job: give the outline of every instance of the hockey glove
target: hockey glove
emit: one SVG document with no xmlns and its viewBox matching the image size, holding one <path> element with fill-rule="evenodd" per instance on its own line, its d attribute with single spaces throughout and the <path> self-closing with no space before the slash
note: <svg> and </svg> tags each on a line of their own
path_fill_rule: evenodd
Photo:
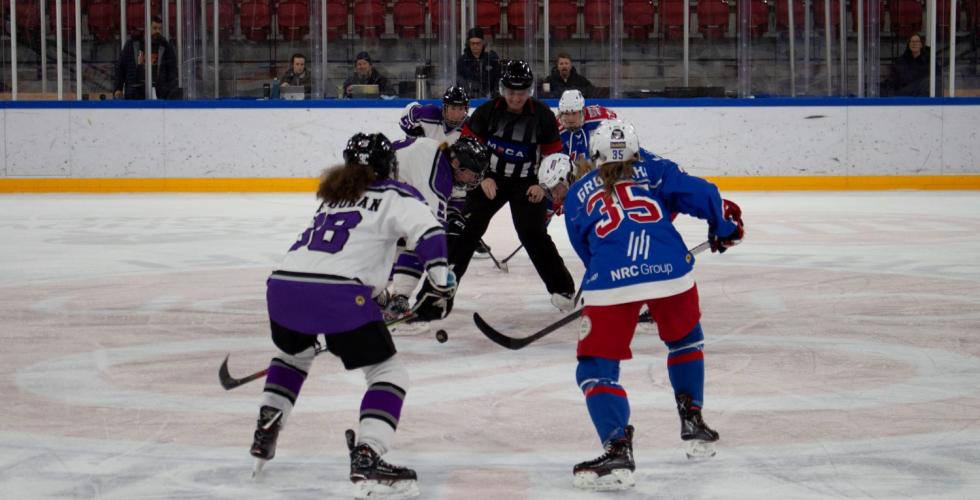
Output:
<svg viewBox="0 0 980 500">
<path fill-rule="evenodd" d="M 418 320 L 423 321 L 439 320 L 447 316 L 451 312 L 453 305 L 453 296 L 455 292 L 456 284 L 456 276 L 451 270 L 447 279 L 447 287 L 439 287 L 438 289 L 427 279 L 416 297 L 416 302 L 413 310 Z M 449 288 L 450 281 L 452 286 Z"/>
<path fill-rule="evenodd" d="M 723 200 L 723 217 L 736 226 L 726 236 L 720 236 L 713 231 L 708 234 L 712 252 L 724 253 L 727 249 L 740 243 L 744 236 L 744 225 L 741 216 L 741 210 L 739 206 L 729 200 Z"/>
</svg>

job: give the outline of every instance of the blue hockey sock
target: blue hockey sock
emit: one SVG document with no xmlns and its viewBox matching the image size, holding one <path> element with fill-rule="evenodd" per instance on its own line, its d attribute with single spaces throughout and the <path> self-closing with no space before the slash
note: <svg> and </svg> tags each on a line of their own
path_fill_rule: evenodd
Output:
<svg viewBox="0 0 980 500">
<path fill-rule="evenodd" d="M 703 403 L 704 373 L 703 344 L 704 340 L 702 328 L 698 323 L 691 332 L 681 339 L 673 342 L 665 342 L 669 350 L 667 360 L 669 378 L 673 387 L 675 394 L 690 394 L 694 406 L 701 407 Z"/>
<path fill-rule="evenodd" d="M 624 436 L 626 427 L 629 421 L 630 411 L 628 399 L 626 392 L 618 382 L 619 374 L 619 361 L 592 357 L 580 357 L 576 373 L 577 381 L 586 398 L 587 407 L 591 418 L 603 445 L 607 442 Z"/>
</svg>

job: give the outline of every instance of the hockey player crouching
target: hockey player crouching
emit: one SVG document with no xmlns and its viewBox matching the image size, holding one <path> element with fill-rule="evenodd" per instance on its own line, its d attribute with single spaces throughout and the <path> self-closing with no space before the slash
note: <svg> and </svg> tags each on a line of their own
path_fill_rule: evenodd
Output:
<svg viewBox="0 0 980 500">
<path fill-rule="evenodd" d="M 407 139 L 393 143 L 399 166 L 399 180 L 418 189 L 434 215 L 444 224 L 447 234 L 447 242 L 451 246 L 465 225 L 461 211 L 466 198 L 453 194 L 471 190 L 478 186 L 488 168 L 490 155 L 485 146 L 471 137 L 462 138 L 450 145 L 422 137 Z M 417 255 L 407 250 L 400 253 L 393 270 L 390 296 L 385 307 L 385 319 L 391 321 L 411 311 L 409 300 L 426 269 Z M 420 294 L 419 301 L 443 304 L 436 310 L 443 311 L 448 308 L 446 298 L 438 294 Z M 424 320 L 440 319 L 445 313 L 434 317 L 412 318 Z"/>
<path fill-rule="evenodd" d="M 398 165 L 392 145 L 383 134 L 356 134 L 350 139 L 343 153 L 345 164 L 326 171 L 316 194 L 322 201 L 309 227 L 300 235 L 266 283 L 272 341 L 280 351 L 270 362 L 250 454 L 257 458 L 256 475 L 265 463 L 275 457 L 278 434 L 288 419 L 317 353 L 327 350 L 341 359 L 346 370 L 362 369 L 368 386 L 361 403 L 359 432 L 346 431 L 350 455 L 350 480 L 355 484 L 355 498 L 372 498 L 394 494 L 405 497 L 418 495 L 415 470 L 389 464 L 381 458 L 391 446 L 408 386 L 408 374 L 396 355 L 394 343 L 377 304 L 371 299 L 384 289 L 396 252 L 396 241 L 403 239 L 425 264 L 431 284 L 439 293 L 452 294 L 456 279 L 446 265 L 447 250 L 443 225 L 430 211 L 415 188 L 395 180 Z M 324 335 L 322 349 L 317 341 L 319 333 Z"/>
<path fill-rule="evenodd" d="M 626 390 L 619 384 L 620 361 L 632 358 L 630 347 L 641 306 L 646 304 L 668 349 L 667 368 L 681 422 L 681 439 L 685 442 L 689 457 L 713 456 L 718 434 L 704 423 L 702 416 L 704 373 L 703 338 L 697 289 L 691 273 L 695 261 L 668 215 L 675 211 L 706 220 L 712 251 L 721 252 L 739 243 L 744 234 L 740 210 L 733 202 L 723 202 L 716 187 L 703 179 L 685 174 L 676 164 L 662 158 L 643 159 L 633 127 L 617 120 L 603 122 L 591 137 L 590 156 L 596 169 L 582 176 L 570 188 L 564 204 L 566 229 L 573 247 L 586 266 L 582 288 L 583 308 L 577 352 L 578 362 L 576 377 L 605 454 L 573 466 L 574 486 L 585 489 L 624 489 L 634 485 L 633 426 L 629 424 L 630 410 Z"/>
<path fill-rule="evenodd" d="M 412 102 L 405 107 L 399 123 L 401 128 L 410 137 L 427 137 L 442 142 L 454 143 L 459 137 L 463 126 L 468 119 L 469 99 L 463 87 L 454 85 L 446 89 L 443 96 L 441 109 L 438 105 L 430 104 L 423 105 L 417 102 Z"/>
</svg>

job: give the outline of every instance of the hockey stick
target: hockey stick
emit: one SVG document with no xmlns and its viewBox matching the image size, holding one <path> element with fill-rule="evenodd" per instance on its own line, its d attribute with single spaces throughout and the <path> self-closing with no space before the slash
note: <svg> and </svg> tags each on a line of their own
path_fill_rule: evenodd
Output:
<svg viewBox="0 0 980 500">
<path fill-rule="evenodd" d="M 487 254 L 497 268 L 505 273 L 509 273 L 509 269 L 505 262 L 498 261 L 498 260 L 494 255 L 491 250 L 489 246 L 484 243 L 481 238 L 480 242 L 487 250 Z"/>
<path fill-rule="evenodd" d="M 579 308 L 553 323 L 527 337 L 517 338 L 508 336 L 491 327 L 478 313 L 474 312 L 473 317 L 475 323 L 477 327 L 487 338 L 501 346 L 513 350 L 519 350 L 570 323 L 581 316 L 583 308 Z M 710 242 L 706 241 L 689 250 L 690 254 L 695 255 L 700 253 L 710 247 Z M 575 302 L 577 306 L 579 296 L 577 293 Z"/>
<path fill-rule="evenodd" d="M 259 371 L 241 378 L 236 378 L 231 375 L 228 368 L 229 353 L 224 360 L 219 369 L 219 381 L 222 387 L 226 390 L 230 390 L 265 376 L 268 372 L 268 368 Z M 415 317 L 415 313 L 410 313 L 385 323 L 387 327 L 391 327 L 409 320 Z M 320 355 L 326 349 L 318 343 L 315 346 L 314 356 Z"/>
<path fill-rule="evenodd" d="M 525 245 L 521 244 L 517 248 L 501 261 L 502 264 L 505 264 L 515 256 L 524 246 Z"/>
</svg>

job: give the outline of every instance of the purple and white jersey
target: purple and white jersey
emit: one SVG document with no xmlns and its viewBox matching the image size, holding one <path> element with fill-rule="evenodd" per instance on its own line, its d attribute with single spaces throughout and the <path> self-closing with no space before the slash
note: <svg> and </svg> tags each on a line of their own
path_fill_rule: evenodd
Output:
<svg viewBox="0 0 980 500">
<path fill-rule="evenodd" d="M 410 137 L 393 143 L 398 163 L 398 180 L 412 186 L 420 192 L 424 201 L 428 204 L 432 212 L 440 222 L 444 222 L 446 218 L 446 212 L 450 199 L 453 195 L 453 171 L 449 162 L 448 153 L 441 149 L 441 142 L 423 137 Z"/>
<path fill-rule="evenodd" d="M 443 120 L 442 106 L 431 104 L 423 105 L 417 102 L 411 102 L 404 110 L 400 122 L 400 127 L 410 136 L 420 136 L 433 139 L 440 143 L 445 142 L 452 144 L 459 138 L 464 122 L 457 127 L 449 127 Z"/>
<path fill-rule="evenodd" d="M 395 259 L 398 239 L 404 239 L 408 250 L 414 251 L 420 258 L 435 285 L 445 286 L 448 271 L 445 233 L 442 222 L 436 219 L 416 189 L 404 183 L 392 180 L 374 181 L 357 202 L 322 203 L 309 227 L 302 233 L 287 253 L 271 279 L 329 284 L 343 279 L 354 280 L 373 288 L 373 297 L 385 289 Z"/>
</svg>

